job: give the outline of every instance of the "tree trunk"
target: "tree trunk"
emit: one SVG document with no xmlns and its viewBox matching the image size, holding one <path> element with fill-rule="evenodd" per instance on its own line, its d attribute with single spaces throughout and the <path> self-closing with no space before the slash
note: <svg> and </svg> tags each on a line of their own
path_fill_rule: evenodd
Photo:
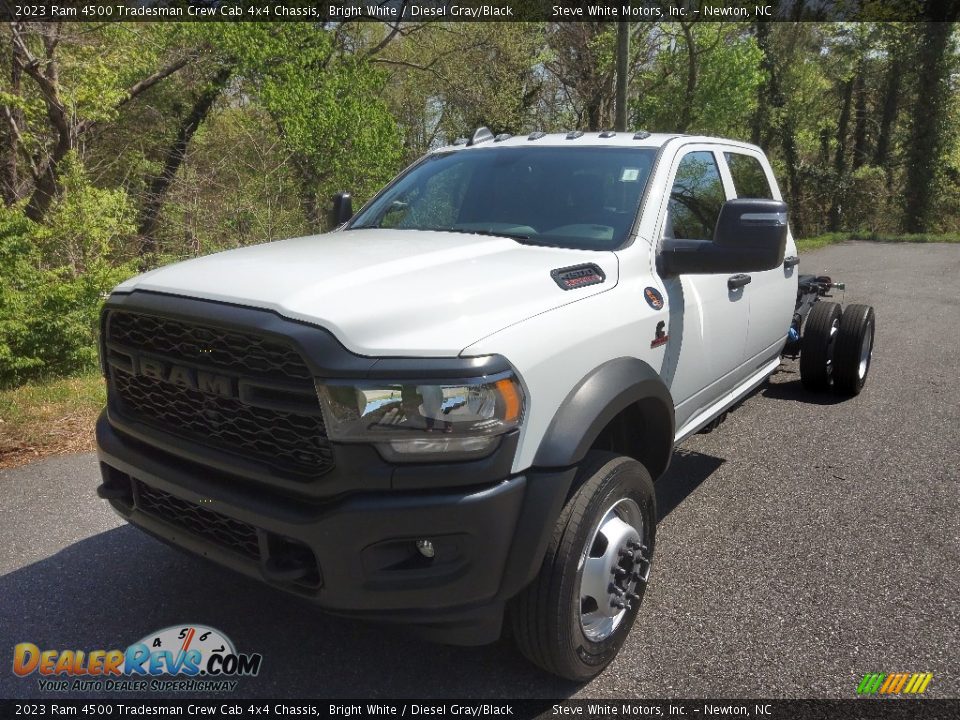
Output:
<svg viewBox="0 0 960 720">
<path fill-rule="evenodd" d="M 587 99 L 585 110 L 587 117 L 587 131 L 594 132 L 602 130 L 601 126 L 603 113 L 602 110 L 603 98 L 598 93 Z"/>
<path fill-rule="evenodd" d="M 799 154 L 797 146 L 795 126 L 792 118 L 788 116 L 784 119 L 781 131 L 781 140 L 788 176 L 792 232 L 798 237 L 803 237 L 806 232 L 806 222 L 801 206 L 801 184 L 799 172 Z"/>
<path fill-rule="evenodd" d="M 2 178 L 0 182 L 0 192 L 6 205 L 12 204 L 18 201 L 21 197 L 18 156 L 20 151 L 20 134 L 24 127 L 24 119 L 22 110 L 11 105 L 4 108 L 7 124 L 3 147 Z M 23 62 L 20 49 L 16 44 L 12 44 L 11 51 L 11 94 L 20 98 L 21 90 L 22 66 Z"/>
<path fill-rule="evenodd" d="M 692 24 L 681 22 L 680 25 L 684 34 L 687 51 L 687 76 L 683 103 L 677 131 L 683 133 L 687 131 L 692 122 L 696 88 L 698 79 L 698 61 L 696 48 L 692 33 Z"/>
<path fill-rule="evenodd" d="M 899 48 L 890 48 L 890 61 L 886 74 L 877 139 L 873 161 L 875 165 L 885 168 L 890 184 L 891 174 L 887 166 L 891 147 L 891 138 L 899 108 L 899 97 L 903 72 L 903 59 L 893 53 L 899 53 Z"/>
<path fill-rule="evenodd" d="M 770 37 L 770 25 L 760 21 L 756 25 L 757 43 L 763 54 L 761 64 L 766 73 L 766 81 L 762 87 L 757 111 L 753 119 L 752 135 L 754 143 L 765 148 L 778 138 L 783 154 L 787 175 L 787 189 L 786 196 L 789 202 L 792 231 L 795 236 L 802 237 L 806 230 L 806 224 L 801 205 L 801 179 L 799 169 L 800 162 L 794 121 L 790 113 L 782 112 L 777 114 L 782 118 L 778 121 L 773 120 L 774 111 L 784 109 L 786 102 L 778 75 Z"/>
<path fill-rule="evenodd" d="M 759 21 L 754 25 L 757 44 L 762 53 L 760 64 L 764 77 L 757 90 L 757 106 L 751 122 L 751 142 L 762 147 L 766 150 L 765 134 L 769 131 L 770 119 L 770 107 L 772 103 L 772 92 L 775 85 L 774 74 L 775 70 L 769 47 L 769 24 Z"/>
<path fill-rule="evenodd" d="M 628 22 L 624 21 L 618 23 L 617 30 L 617 53 L 616 76 L 616 87 L 615 130 L 619 132 L 625 132 L 627 128 L 627 80 L 630 39 Z"/>
<path fill-rule="evenodd" d="M 950 101 L 949 78 L 950 69 L 949 54 L 950 40 L 960 4 L 956 1 L 944 4 L 948 22 L 927 22 L 922 25 L 915 64 L 917 86 L 916 99 L 912 112 L 911 138 L 907 150 L 907 177 L 904 225 L 908 233 L 919 233 L 927 230 L 935 186 L 936 169 L 945 145 L 944 127 Z"/>
<path fill-rule="evenodd" d="M 852 161 L 852 168 L 855 169 L 867 163 L 869 158 L 867 146 L 867 122 L 868 118 L 864 71 L 862 60 L 858 65 L 857 74 L 855 78 L 853 90 L 854 98 L 854 143 Z"/>
<path fill-rule="evenodd" d="M 165 153 L 163 167 L 160 173 L 151 180 L 148 192 L 140 213 L 138 230 L 141 240 L 140 255 L 145 255 L 157 251 L 157 240 L 155 236 L 159 217 L 169 190 L 185 158 L 188 146 L 196 131 L 208 115 L 214 103 L 223 90 L 232 72 L 232 67 L 225 67 L 220 70 L 207 87 L 196 99 L 189 113 L 183 118 L 174 140 Z"/>
<path fill-rule="evenodd" d="M 846 147 L 853 92 L 855 80 L 851 79 L 842 83 L 841 98 L 841 109 L 838 123 L 836 140 L 837 144 L 834 161 L 834 175 L 835 187 L 829 213 L 829 228 L 831 232 L 838 232 L 841 227 L 841 208 L 842 190 L 846 177 Z"/>
</svg>

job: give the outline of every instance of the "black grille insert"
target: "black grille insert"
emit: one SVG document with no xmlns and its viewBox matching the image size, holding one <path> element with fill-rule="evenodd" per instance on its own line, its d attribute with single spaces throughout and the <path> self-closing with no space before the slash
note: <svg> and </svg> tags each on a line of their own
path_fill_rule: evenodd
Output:
<svg viewBox="0 0 960 720">
<path fill-rule="evenodd" d="M 309 370 L 294 348 L 244 332 L 223 330 L 177 320 L 114 310 L 107 317 L 108 358 L 116 355 L 114 348 L 129 359 L 124 365 L 111 363 L 110 372 L 115 411 L 120 415 L 197 444 L 269 465 L 299 480 L 310 480 L 332 469 L 334 460 Z M 250 405 L 237 397 L 205 392 L 160 377 L 137 369 L 137 356 L 163 360 L 170 368 L 180 363 L 218 373 L 232 373 L 224 380 L 234 389 L 239 383 L 282 382 L 297 395 L 269 389 L 253 392 Z M 279 404 L 279 408 L 262 407 L 265 398 Z M 289 401 L 296 398 L 300 407 Z"/>
<path fill-rule="evenodd" d="M 264 338 L 255 334 L 209 327 L 199 324 L 150 315 L 113 310 L 109 315 L 107 325 L 107 337 L 110 342 L 131 348 L 233 371 L 241 375 L 274 378 L 278 376 L 298 380 L 311 380 L 311 373 L 296 350 L 279 341 Z"/>
<path fill-rule="evenodd" d="M 254 526 L 184 500 L 135 480 L 137 506 L 144 513 L 206 539 L 219 546 L 237 553 L 258 562 L 261 556 L 257 530 Z"/>
</svg>

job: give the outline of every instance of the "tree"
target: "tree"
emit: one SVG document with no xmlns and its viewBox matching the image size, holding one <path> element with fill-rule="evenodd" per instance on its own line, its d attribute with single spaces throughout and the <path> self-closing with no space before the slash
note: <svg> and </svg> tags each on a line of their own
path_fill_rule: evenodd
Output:
<svg viewBox="0 0 960 720">
<path fill-rule="evenodd" d="M 616 38 L 615 24 L 607 22 L 552 23 L 547 36 L 547 43 L 550 53 L 543 66 L 559 82 L 561 90 L 576 119 L 576 126 L 592 132 L 611 127 L 613 116 L 613 87 L 615 76 L 614 54 Z"/>
<path fill-rule="evenodd" d="M 918 39 L 915 58 L 917 94 L 912 110 L 910 138 L 907 148 L 907 164 L 904 217 L 904 227 L 909 232 L 923 232 L 927 229 L 933 204 L 936 175 L 946 143 L 945 131 L 951 95 L 950 74 L 954 59 L 951 53 L 951 40 L 955 22 L 960 12 L 960 0 L 947 0 L 931 11 L 930 22 L 923 23 Z"/>
<path fill-rule="evenodd" d="M 11 86 L 4 94 L 7 141 L 6 174 L 3 184 L 8 203 L 27 195 L 26 216 L 34 221 L 42 221 L 59 191 L 61 166 L 68 154 L 77 147 L 78 141 L 98 123 L 115 118 L 121 108 L 183 68 L 196 58 L 192 52 L 150 53 L 123 41 L 122 33 L 108 26 L 90 26 L 83 24 L 13 22 L 7 29 L 11 45 Z M 16 159 L 25 154 L 31 177 L 27 183 L 21 183 Z M 20 79 L 26 76 L 34 82 L 31 91 L 27 91 Z M 44 123 L 37 111 L 39 104 L 43 109 Z"/>
<path fill-rule="evenodd" d="M 532 23 L 442 23 L 416 28 L 394 41 L 391 46 L 370 60 L 389 74 L 383 98 L 403 131 L 406 160 L 412 160 L 438 144 L 447 143 L 485 124 L 496 133 L 519 133 L 539 122 L 536 113 L 548 80 L 539 65 L 544 56 L 543 25 Z"/>
<path fill-rule="evenodd" d="M 650 130 L 712 134 L 746 138 L 750 136 L 749 120 L 755 112 L 758 89 L 763 80 L 761 67 L 762 51 L 745 26 L 705 23 L 659 23 L 651 29 L 643 44 L 654 51 L 651 59 L 640 59 L 641 66 L 635 80 L 634 120 L 636 125 Z"/>
<path fill-rule="evenodd" d="M 220 29 L 220 49 L 235 59 L 242 92 L 253 94 L 277 126 L 299 178 L 301 203 L 309 225 L 317 231 L 325 227 L 326 197 L 337 191 L 348 189 L 361 198 L 369 196 L 396 172 L 402 153 L 398 128 L 382 97 L 388 76 L 371 64 L 368 57 L 353 44 L 363 38 L 349 35 L 341 25 L 335 31 L 301 23 L 252 24 L 229 25 Z"/>
</svg>

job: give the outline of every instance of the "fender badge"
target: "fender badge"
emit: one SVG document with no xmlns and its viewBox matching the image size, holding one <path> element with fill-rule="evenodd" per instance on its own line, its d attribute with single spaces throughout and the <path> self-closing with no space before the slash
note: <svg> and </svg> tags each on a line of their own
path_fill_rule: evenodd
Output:
<svg viewBox="0 0 960 720">
<path fill-rule="evenodd" d="M 648 305 L 655 310 L 661 310 L 664 306 L 664 300 L 662 295 L 658 289 L 648 286 L 643 290 L 644 297 Z"/>
<path fill-rule="evenodd" d="M 659 321 L 656 327 L 654 340 L 651 342 L 650 347 L 655 348 L 667 343 L 669 338 L 665 331 L 665 321 Z"/>
<path fill-rule="evenodd" d="M 602 283 L 605 281 L 605 273 L 598 265 L 591 263 L 556 269 L 551 271 L 551 276 L 560 288 L 568 290 L 590 285 Z"/>
</svg>

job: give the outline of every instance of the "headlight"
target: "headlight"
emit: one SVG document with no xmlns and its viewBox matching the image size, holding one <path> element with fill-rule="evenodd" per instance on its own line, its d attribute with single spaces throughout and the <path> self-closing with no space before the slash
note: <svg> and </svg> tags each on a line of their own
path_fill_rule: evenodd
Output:
<svg viewBox="0 0 960 720">
<path fill-rule="evenodd" d="M 488 454 L 496 447 L 500 436 L 519 426 L 523 416 L 524 400 L 521 385 L 510 372 L 501 375 L 472 380 L 430 383 L 419 381 L 403 382 L 371 381 L 319 384 L 318 390 L 330 439 L 342 442 L 374 443 L 387 459 L 399 461 L 470 459 Z"/>
</svg>

